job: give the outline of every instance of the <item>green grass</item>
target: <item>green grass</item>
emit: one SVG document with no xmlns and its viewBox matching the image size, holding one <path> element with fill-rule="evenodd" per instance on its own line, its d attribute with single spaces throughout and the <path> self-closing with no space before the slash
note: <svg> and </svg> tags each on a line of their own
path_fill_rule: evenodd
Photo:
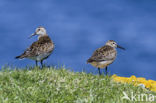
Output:
<svg viewBox="0 0 156 103">
<path fill-rule="evenodd" d="M 123 91 L 124 91 L 129 95 L 133 92 L 135 93 L 133 94 L 142 93 L 151 94 L 156 96 L 156 93 L 154 93 L 140 87 L 136 87 L 132 85 L 128 84 L 124 84 L 116 83 L 112 81 L 111 77 L 105 76 L 100 76 L 91 74 L 87 74 L 83 72 L 79 73 L 75 73 L 62 68 L 60 69 L 48 68 L 44 68 L 41 70 L 36 67 L 37 68 L 29 69 L 21 69 L 9 70 L 5 69 L 0 72 L 0 103 L 134 103 L 127 100 L 122 100 L 123 95 Z"/>
</svg>

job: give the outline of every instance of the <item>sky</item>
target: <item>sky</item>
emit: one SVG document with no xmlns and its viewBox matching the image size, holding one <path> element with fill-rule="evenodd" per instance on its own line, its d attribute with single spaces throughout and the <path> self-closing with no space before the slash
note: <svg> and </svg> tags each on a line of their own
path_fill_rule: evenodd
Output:
<svg viewBox="0 0 156 103">
<path fill-rule="evenodd" d="M 46 60 L 43 62 L 47 65 L 54 66 L 64 66 L 69 69 L 76 72 L 80 72 L 84 71 L 88 73 L 98 74 L 98 70 L 85 62 L 92 54 L 96 49 L 102 47 L 109 40 L 114 40 L 120 45 L 126 48 L 126 52 L 117 48 L 118 53 L 117 57 L 114 63 L 108 66 L 108 71 L 111 75 L 115 74 L 121 76 L 129 76 L 134 75 L 138 77 L 144 77 L 148 79 L 156 80 L 155 70 L 156 66 L 156 48 L 155 44 L 156 38 L 156 5 L 156 1 L 154 0 L 146 1 L 148 0 L 80 0 L 32 0 L 0 0 L 0 33 L 1 39 L 0 54 L 0 68 L 7 64 L 16 67 L 24 67 L 28 65 L 33 66 L 35 65 L 35 62 L 29 59 L 19 60 L 14 59 L 15 56 L 19 55 L 35 41 L 37 40 L 37 37 L 33 37 L 32 39 L 27 39 L 35 30 L 39 26 L 44 26 L 46 29 L 48 34 L 51 38 L 55 44 L 55 49 L 52 55 Z"/>
</svg>

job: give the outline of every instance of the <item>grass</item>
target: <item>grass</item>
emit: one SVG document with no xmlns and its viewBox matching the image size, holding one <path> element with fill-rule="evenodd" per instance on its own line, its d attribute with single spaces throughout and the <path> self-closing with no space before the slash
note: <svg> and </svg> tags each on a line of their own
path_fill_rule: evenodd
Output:
<svg viewBox="0 0 156 103">
<path fill-rule="evenodd" d="M 39 68 L 35 67 L 36 68 L 26 69 L 17 69 L 13 70 L 3 69 L 0 73 L 0 103 L 134 103 L 134 100 L 133 102 L 128 100 L 122 100 L 123 95 L 123 91 L 127 93 L 129 95 L 131 95 L 132 91 L 134 94 L 142 93 L 147 94 L 151 94 L 156 96 L 156 93 L 147 90 L 140 87 L 136 87 L 132 85 L 128 84 L 122 84 L 113 82 L 111 77 L 107 76 L 100 76 L 91 74 L 87 74 L 83 72 L 79 72 L 75 73 L 67 70 L 63 68 L 59 69 L 55 69 L 51 67 L 49 68 L 43 68 L 41 71 Z"/>
</svg>

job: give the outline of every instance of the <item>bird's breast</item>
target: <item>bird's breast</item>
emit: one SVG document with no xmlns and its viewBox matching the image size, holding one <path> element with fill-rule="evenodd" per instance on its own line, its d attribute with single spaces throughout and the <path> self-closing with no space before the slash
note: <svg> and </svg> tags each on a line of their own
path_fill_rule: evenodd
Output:
<svg viewBox="0 0 156 103">
<path fill-rule="evenodd" d="M 97 68 L 104 68 L 114 62 L 112 61 L 114 60 L 108 60 L 110 61 L 105 61 L 97 62 L 93 62 L 90 64 Z"/>
<path fill-rule="evenodd" d="M 31 57 L 29 57 L 30 59 L 40 61 L 48 57 L 51 53 L 43 53 L 37 56 Z"/>
</svg>

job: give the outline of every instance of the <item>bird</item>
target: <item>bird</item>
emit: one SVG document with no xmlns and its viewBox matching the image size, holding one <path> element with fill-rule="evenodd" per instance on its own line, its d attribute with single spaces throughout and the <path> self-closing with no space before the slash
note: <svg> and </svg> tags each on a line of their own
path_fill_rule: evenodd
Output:
<svg viewBox="0 0 156 103">
<path fill-rule="evenodd" d="M 14 57 L 17 59 L 22 59 L 26 58 L 31 59 L 36 61 L 36 66 L 38 66 L 38 62 L 40 62 L 43 69 L 43 60 L 47 59 L 51 54 L 53 51 L 55 47 L 53 42 L 48 35 L 45 28 L 42 26 L 38 26 L 40 27 L 37 27 L 35 31 L 29 38 L 30 38 L 36 35 L 38 36 L 38 40 L 32 43 L 31 46 L 29 46 L 21 55 Z"/>
<path fill-rule="evenodd" d="M 107 66 L 113 63 L 116 57 L 117 53 L 116 47 L 117 48 L 119 48 L 124 50 L 126 49 L 120 46 L 113 40 L 108 40 L 105 45 L 100 48 L 99 48 L 93 52 L 92 56 L 87 60 L 87 64 L 88 63 L 97 68 L 98 68 L 99 74 L 100 76 L 101 74 L 100 69 L 105 68 L 106 72 L 106 76 L 107 74 L 107 68 L 108 70 Z"/>
</svg>

